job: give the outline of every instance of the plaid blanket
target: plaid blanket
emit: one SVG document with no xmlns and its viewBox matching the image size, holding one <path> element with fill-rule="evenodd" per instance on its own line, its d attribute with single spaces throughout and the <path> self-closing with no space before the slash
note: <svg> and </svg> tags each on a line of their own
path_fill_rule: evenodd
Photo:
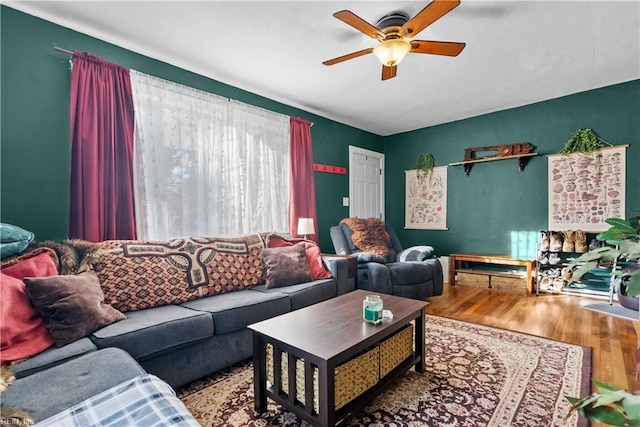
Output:
<svg viewBox="0 0 640 427">
<path fill-rule="evenodd" d="M 171 387 L 154 375 L 146 374 L 137 377 L 103 392 L 49 418 L 36 424 L 37 427 L 54 426 L 77 426 L 81 427 L 96 426 L 143 426 L 147 427 L 174 426 L 200 426 L 178 398 Z"/>
</svg>

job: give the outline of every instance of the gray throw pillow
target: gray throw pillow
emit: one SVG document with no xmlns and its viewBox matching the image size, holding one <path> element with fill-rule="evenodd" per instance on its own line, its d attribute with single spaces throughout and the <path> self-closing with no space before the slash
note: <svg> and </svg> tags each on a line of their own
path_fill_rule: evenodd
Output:
<svg viewBox="0 0 640 427">
<path fill-rule="evenodd" d="M 95 273 L 91 271 L 76 275 L 66 275 L 32 278 L 24 278 L 26 291 L 35 307 L 43 318 L 44 322 L 55 342 L 56 346 L 60 347 L 87 336 L 98 329 L 126 318 L 124 314 L 104 302 L 104 295 L 97 277 Z"/>
<path fill-rule="evenodd" d="M 306 258 L 304 242 L 300 242 L 292 246 L 284 247 L 268 248 L 262 249 L 262 255 L 264 263 L 266 267 L 266 289 L 308 282 L 313 281 Z"/>
</svg>

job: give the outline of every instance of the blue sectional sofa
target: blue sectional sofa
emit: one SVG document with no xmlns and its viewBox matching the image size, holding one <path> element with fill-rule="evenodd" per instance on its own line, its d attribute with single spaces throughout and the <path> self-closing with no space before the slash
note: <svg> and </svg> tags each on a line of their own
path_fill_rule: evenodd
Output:
<svg viewBox="0 0 640 427">
<path fill-rule="evenodd" d="M 88 336 L 59 348 L 53 347 L 14 366 L 13 371 L 17 379 L 2 396 L 4 404 L 22 408 L 33 414 L 36 422 L 41 421 L 135 377 L 148 374 L 158 378 L 175 388 L 252 356 L 252 336 L 247 325 L 335 297 L 348 291 L 347 262 L 345 258 L 325 256 L 323 261 L 333 277 L 304 283 L 267 289 L 264 284 L 248 289 L 209 296 L 178 304 L 172 304 L 123 313 L 127 318 L 97 330 Z M 121 371 L 109 359 L 117 360 L 126 368 Z M 56 388 L 37 386 L 46 383 L 56 384 Z M 43 400 L 47 400 L 47 406 L 40 406 Z M 77 380 L 79 375 L 83 379 L 91 381 Z"/>
</svg>

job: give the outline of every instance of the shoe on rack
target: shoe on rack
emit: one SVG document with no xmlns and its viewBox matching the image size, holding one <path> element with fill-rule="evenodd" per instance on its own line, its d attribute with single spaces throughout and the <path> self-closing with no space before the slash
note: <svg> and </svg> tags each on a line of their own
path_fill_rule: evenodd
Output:
<svg viewBox="0 0 640 427">
<path fill-rule="evenodd" d="M 560 263 L 561 261 L 561 259 L 558 253 L 554 252 L 550 252 L 548 260 L 549 264 L 556 265 Z"/>
<path fill-rule="evenodd" d="M 558 252 L 562 251 L 563 243 L 563 237 L 561 232 L 557 232 L 553 231 L 551 232 L 550 233 L 550 238 L 549 251 L 552 252 Z"/>
<path fill-rule="evenodd" d="M 543 251 L 541 252 L 539 252 L 538 258 L 538 262 L 541 264 L 548 264 L 549 262 L 549 252 Z"/>
<path fill-rule="evenodd" d="M 553 279 L 552 279 L 548 277 L 543 277 L 540 282 L 539 287 L 540 290 L 546 290 L 544 291 L 550 290 L 552 285 Z"/>
<path fill-rule="evenodd" d="M 573 269 L 568 267 L 562 268 L 561 275 L 562 279 L 567 280 L 567 281 L 571 279 L 573 275 Z"/>
<path fill-rule="evenodd" d="M 539 245 L 539 250 L 542 251 L 547 251 L 549 250 L 550 240 L 550 232 L 548 231 L 541 231 L 541 239 Z"/>
<path fill-rule="evenodd" d="M 601 241 L 596 238 L 594 238 L 589 242 L 588 249 L 590 251 L 604 246 L 604 242 Z"/>
<path fill-rule="evenodd" d="M 589 250 L 588 249 L 586 238 L 586 232 L 581 230 L 577 230 L 574 235 L 575 239 L 575 252 L 578 253 L 585 253 Z"/>
<path fill-rule="evenodd" d="M 557 291 L 562 291 L 564 287 L 564 281 L 563 279 L 558 277 L 558 278 L 553 279 L 552 284 L 552 288 Z"/>
<path fill-rule="evenodd" d="M 565 252 L 574 252 L 575 250 L 575 232 L 571 230 L 568 230 L 563 232 L 563 240 L 562 251 Z"/>
</svg>

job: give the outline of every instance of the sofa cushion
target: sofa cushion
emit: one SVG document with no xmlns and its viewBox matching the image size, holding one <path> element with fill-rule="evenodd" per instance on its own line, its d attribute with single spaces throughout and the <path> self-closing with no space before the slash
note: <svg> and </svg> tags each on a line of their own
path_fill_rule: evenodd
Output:
<svg viewBox="0 0 640 427">
<path fill-rule="evenodd" d="M 263 282 L 263 266 L 260 253 L 265 244 L 259 234 L 225 238 L 213 237 L 198 237 L 179 239 L 168 241 L 107 241 L 99 243 L 104 250 L 102 260 L 93 265 L 104 292 L 106 302 L 121 311 L 126 312 L 189 301 L 202 297 L 249 288 Z"/>
<path fill-rule="evenodd" d="M 194 311 L 175 305 L 169 305 L 132 312 L 126 312 L 126 319 L 95 331 L 90 338 L 98 348 L 117 347 L 125 350 L 137 360 L 172 348 L 213 336 L 214 326 L 211 316 L 207 313 Z"/>
<path fill-rule="evenodd" d="M 89 338 L 83 338 L 72 343 L 60 348 L 52 347 L 44 351 L 13 366 L 12 369 L 17 378 L 25 377 L 68 361 L 91 352 L 95 352 L 97 348 Z"/>
<path fill-rule="evenodd" d="M 337 293 L 335 280 L 331 279 L 323 279 L 304 283 L 282 287 L 275 289 L 269 289 L 264 285 L 257 286 L 252 290 L 270 293 L 275 291 L 289 296 L 291 306 L 291 310 L 295 310 L 335 297 Z"/>
<path fill-rule="evenodd" d="M 311 273 L 307 261 L 305 253 L 304 243 L 300 242 L 292 246 L 288 246 L 272 248 L 266 248 L 262 250 L 262 255 L 264 263 L 266 267 L 266 280 L 265 287 L 272 288 L 291 285 L 308 282 L 312 280 Z"/>
<path fill-rule="evenodd" d="M 14 361 L 35 355 L 54 345 L 54 341 L 40 314 L 33 305 L 26 291 L 23 279 L 27 277 L 55 276 L 58 274 L 55 259 L 55 253 L 51 250 L 43 248 L 23 255 L 3 264 L 0 273 L 0 293 L 2 297 L 0 301 L 0 362 Z"/>
<path fill-rule="evenodd" d="M 48 277 L 28 278 L 24 279 L 26 290 L 33 304 L 42 316 L 49 331 L 55 342 L 57 347 L 61 347 L 86 336 L 98 329 L 115 322 L 125 319 L 125 315 L 104 302 L 104 296 L 98 280 L 94 272 L 89 271 L 76 275 L 64 275 Z"/>
<path fill-rule="evenodd" d="M 110 348 L 88 354 L 18 380 L 11 384 L 2 395 L 2 405 L 13 408 L 21 408 L 27 411 L 36 422 L 40 421 L 56 414 L 86 399 L 134 377 L 145 373 L 136 361 L 124 351 L 114 348 Z"/>
<path fill-rule="evenodd" d="M 244 328 L 250 324 L 264 320 L 290 311 L 290 298 L 274 288 L 274 292 L 267 293 L 253 290 L 248 290 L 228 293 L 212 297 L 203 298 L 181 304 L 181 306 L 191 309 L 211 313 L 215 327 L 215 334 L 230 333 Z"/>
</svg>

